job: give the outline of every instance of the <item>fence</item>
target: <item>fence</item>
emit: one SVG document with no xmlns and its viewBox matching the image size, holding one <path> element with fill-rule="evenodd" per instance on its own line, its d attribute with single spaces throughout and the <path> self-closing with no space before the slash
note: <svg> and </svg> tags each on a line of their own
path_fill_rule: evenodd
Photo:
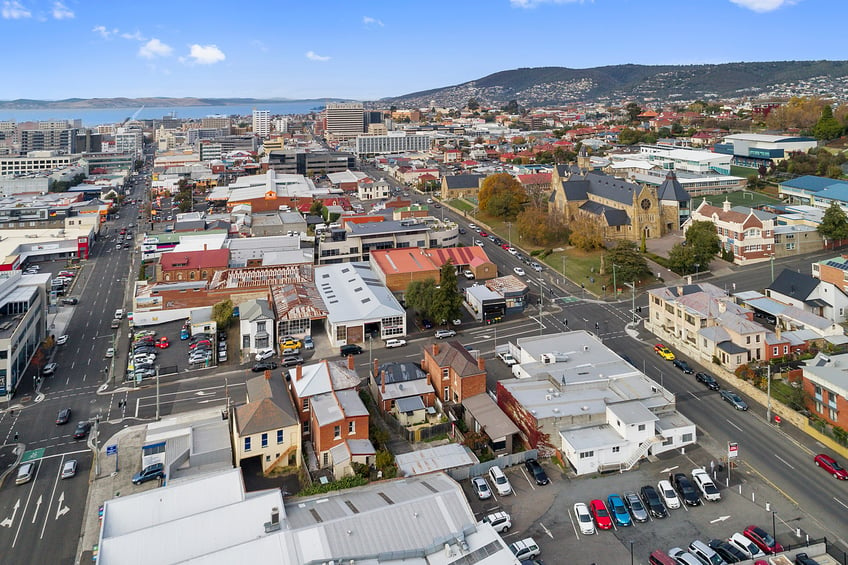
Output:
<svg viewBox="0 0 848 565">
<path fill-rule="evenodd" d="M 453 478 L 458 481 L 464 480 L 474 476 L 479 476 L 487 473 L 490 468 L 496 465 L 504 468 L 519 464 L 523 464 L 525 460 L 538 458 L 538 450 L 529 450 L 523 452 L 504 455 L 500 456 L 493 460 L 466 467 L 449 469 L 447 472 Z"/>
<path fill-rule="evenodd" d="M 390 415 L 381 415 L 381 419 L 386 425 L 392 433 L 397 435 L 410 442 L 417 442 L 428 441 L 439 436 L 445 436 L 451 433 L 452 423 L 441 423 L 426 427 L 421 427 L 413 429 L 408 429 Z"/>
</svg>

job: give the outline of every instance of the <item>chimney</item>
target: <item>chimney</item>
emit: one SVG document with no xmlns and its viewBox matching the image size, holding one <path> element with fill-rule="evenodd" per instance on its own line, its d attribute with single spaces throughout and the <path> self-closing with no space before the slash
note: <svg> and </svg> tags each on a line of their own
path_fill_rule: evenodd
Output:
<svg viewBox="0 0 848 565">
<path fill-rule="evenodd" d="M 485 359 L 481 356 L 479 356 L 477 360 L 478 369 L 481 371 L 485 371 Z"/>
<path fill-rule="evenodd" d="M 777 340 L 781 340 L 782 329 L 780 324 L 776 324 L 775 327 L 775 332 Z"/>
<path fill-rule="evenodd" d="M 724 212 L 729 212 L 731 209 L 731 205 L 727 197 L 723 203 L 723 207 L 722 207 Z"/>
<path fill-rule="evenodd" d="M 386 373 L 384 369 L 380 374 L 381 378 L 381 393 L 385 395 L 386 389 Z"/>
<path fill-rule="evenodd" d="M 270 381 L 271 379 L 271 372 L 270 370 L 266 370 L 264 373 L 265 378 Z"/>
<path fill-rule="evenodd" d="M 431 345 L 433 346 L 432 347 L 433 355 L 434 357 L 438 355 L 439 351 L 439 344 L 435 343 Z"/>
<path fill-rule="evenodd" d="M 678 297 L 682 297 L 683 295 L 683 286 L 678 286 L 677 289 L 677 293 Z"/>
<path fill-rule="evenodd" d="M 373 375 L 377 375 L 378 373 L 378 359 L 375 358 L 373 361 L 372 373 Z"/>
<path fill-rule="evenodd" d="M 302 376 L 302 366 L 303 365 L 300 364 L 296 365 L 296 381 L 297 381 L 301 380 Z"/>
<path fill-rule="evenodd" d="M 279 508 L 274 506 L 271 510 L 271 525 L 275 525 L 279 524 Z"/>
<path fill-rule="evenodd" d="M 203 246 L 203 250 L 206 251 L 207 251 L 207 243 L 204 243 Z"/>
</svg>

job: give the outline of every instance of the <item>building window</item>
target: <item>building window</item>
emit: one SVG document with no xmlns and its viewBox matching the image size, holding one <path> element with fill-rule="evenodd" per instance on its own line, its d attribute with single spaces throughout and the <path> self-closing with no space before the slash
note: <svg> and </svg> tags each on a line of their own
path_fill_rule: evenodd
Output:
<svg viewBox="0 0 848 565">
<path fill-rule="evenodd" d="M 282 444 L 284 440 L 284 431 L 282 430 L 277 430 L 276 435 L 277 433 L 277 442 L 278 444 Z"/>
<path fill-rule="evenodd" d="M 352 421 L 348 422 L 348 433 L 351 434 L 355 434 L 355 421 Z"/>
<path fill-rule="evenodd" d="M 257 333 L 262 332 L 266 332 L 266 326 L 267 322 L 265 321 L 260 321 L 256 323 L 256 325 Z"/>
<path fill-rule="evenodd" d="M 247 452 L 251 451 L 251 437 L 245 437 L 244 440 L 244 451 Z"/>
<path fill-rule="evenodd" d="M 777 346 L 773 347 L 773 355 L 775 355 L 775 356 L 779 354 L 779 348 L 780 347 Z"/>
<path fill-rule="evenodd" d="M 829 408 L 829 419 L 834 422 L 838 420 L 838 411 L 834 408 L 830 407 L 832 408 Z"/>
<path fill-rule="evenodd" d="M 305 398 L 303 399 L 302 400 L 302 410 L 305 411 L 309 411 L 310 409 L 309 398 Z"/>
<path fill-rule="evenodd" d="M 693 439 L 693 434 L 691 433 L 684 433 L 682 436 L 682 442 L 691 442 Z"/>
<path fill-rule="evenodd" d="M 303 422 L 303 433 L 307 435 L 311 434 L 310 433 L 310 422 L 311 421 L 307 420 Z"/>
<path fill-rule="evenodd" d="M 261 447 L 265 449 L 268 445 L 268 434 L 266 433 L 262 433 L 261 436 Z"/>
<path fill-rule="evenodd" d="M 450 375 L 450 369 L 449 367 L 445 367 L 441 369 L 442 377 L 442 379 L 448 379 Z"/>
<path fill-rule="evenodd" d="M 449 387 L 445 386 L 443 390 L 443 400 L 446 402 L 450 400 L 450 396 Z"/>
<path fill-rule="evenodd" d="M 615 446 L 613 447 L 612 448 L 612 453 L 618 453 L 620 452 L 620 448 L 619 446 Z"/>
<path fill-rule="evenodd" d="M 340 426 L 336 425 L 338 426 L 334 426 L 334 439 L 340 439 L 341 437 L 341 431 Z"/>
<path fill-rule="evenodd" d="M 788 345 L 784 345 L 783 348 L 783 352 L 784 354 L 788 354 L 789 352 L 789 347 Z"/>
<path fill-rule="evenodd" d="M 646 425 L 644 424 L 639 424 L 638 429 L 638 431 L 645 431 L 646 427 Z"/>
<path fill-rule="evenodd" d="M 584 459 L 594 457 L 594 452 L 592 451 L 587 451 L 585 452 L 581 452 L 579 456 L 580 459 Z"/>
</svg>

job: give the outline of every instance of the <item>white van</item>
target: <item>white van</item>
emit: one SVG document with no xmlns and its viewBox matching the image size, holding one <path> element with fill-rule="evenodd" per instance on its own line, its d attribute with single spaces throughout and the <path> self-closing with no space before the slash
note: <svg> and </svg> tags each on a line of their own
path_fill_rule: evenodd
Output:
<svg viewBox="0 0 848 565">
<path fill-rule="evenodd" d="M 114 314 L 114 319 L 121 320 L 124 316 L 124 310 L 122 309 L 116 309 L 116 310 Z"/>
</svg>

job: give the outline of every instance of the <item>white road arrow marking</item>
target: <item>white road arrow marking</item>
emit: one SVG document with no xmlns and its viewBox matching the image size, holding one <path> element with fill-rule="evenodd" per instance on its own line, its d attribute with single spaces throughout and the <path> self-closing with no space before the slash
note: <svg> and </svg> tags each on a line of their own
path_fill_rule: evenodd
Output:
<svg viewBox="0 0 848 565">
<path fill-rule="evenodd" d="M 544 524 L 540 522 L 540 525 L 541 527 L 550 538 L 553 539 L 553 536 L 551 532 Z"/>
<path fill-rule="evenodd" d="M 32 523 L 35 523 L 40 507 L 42 503 L 42 497 L 40 494 L 39 497 L 37 501 L 36 502 L 36 506 L 35 511 L 33 517 Z"/>
<path fill-rule="evenodd" d="M 57 510 L 55 519 L 57 519 L 70 511 L 70 508 L 67 506 L 63 506 L 64 498 L 64 492 L 62 492 L 59 497 L 58 500 Z"/>
<path fill-rule="evenodd" d="M 663 474 L 669 473 L 674 470 L 678 468 L 679 466 L 676 466 L 678 465 L 663 469 L 661 472 Z"/>
<path fill-rule="evenodd" d="M 13 514 L 9 517 L 0 522 L 0 526 L 12 528 L 11 527 L 17 512 L 20 506 L 20 499 L 18 499 L 15 504 L 13 508 Z"/>
<path fill-rule="evenodd" d="M 731 516 L 727 515 L 729 516 L 721 516 L 715 519 L 710 521 L 710 523 L 722 522 L 725 521 L 731 517 Z"/>
</svg>

